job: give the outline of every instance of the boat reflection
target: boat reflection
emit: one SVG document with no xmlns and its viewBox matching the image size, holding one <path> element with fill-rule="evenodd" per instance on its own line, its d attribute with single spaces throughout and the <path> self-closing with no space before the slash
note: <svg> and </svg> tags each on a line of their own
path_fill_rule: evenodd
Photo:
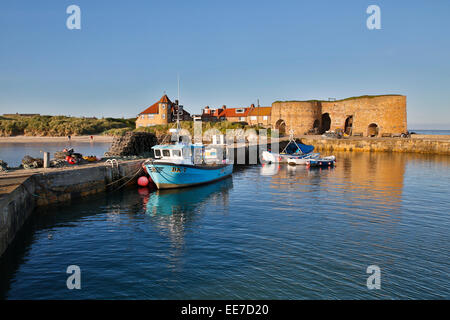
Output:
<svg viewBox="0 0 450 320">
<path fill-rule="evenodd" d="M 228 202 L 228 191 L 232 186 L 232 178 L 227 178 L 223 180 L 195 187 L 174 189 L 158 190 L 149 194 L 144 200 L 146 214 L 153 216 L 158 215 L 163 216 L 181 214 L 191 213 L 195 210 L 198 211 L 208 200 L 223 202 L 226 206 Z"/>
<path fill-rule="evenodd" d="M 260 174 L 263 176 L 272 176 L 278 173 L 280 169 L 280 164 L 276 163 L 262 163 L 260 170 Z"/>
</svg>

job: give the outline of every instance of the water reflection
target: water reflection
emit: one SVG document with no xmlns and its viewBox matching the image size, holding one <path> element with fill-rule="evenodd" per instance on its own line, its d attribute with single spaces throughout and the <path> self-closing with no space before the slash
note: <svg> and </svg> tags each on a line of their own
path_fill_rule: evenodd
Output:
<svg viewBox="0 0 450 320">
<path fill-rule="evenodd" d="M 179 249 L 183 247 L 184 243 L 184 238 L 187 226 L 200 217 L 203 212 L 208 210 L 208 206 L 228 208 L 229 204 L 229 198 L 228 191 L 233 187 L 232 178 L 230 177 L 217 182 L 189 188 L 161 190 L 157 190 L 143 197 L 143 202 L 146 214 L 152 218 L 152 223 L 161 232 L 166 233 L 175 247 Z"/>
</svg>

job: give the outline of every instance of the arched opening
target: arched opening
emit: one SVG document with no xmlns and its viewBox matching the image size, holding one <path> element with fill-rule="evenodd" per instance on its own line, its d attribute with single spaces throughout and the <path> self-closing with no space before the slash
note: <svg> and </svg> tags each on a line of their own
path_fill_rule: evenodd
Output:
<svg viewBox="0 0 450 320">
<path fill-rule="evenodd" d="M 349 135 L 352 135 L 353 118 L 353 117 L 354 116 L 350 116 L 346 118 L 345 123 L 344 132 Z"/>
<path fill-rule="evenodd" d="M 318 129 L 320 125 L 320 121 L 316 119 L 313 124 L 313 129 Z"/>
<path fill-rule="evenodd" d="M 329 114 L 328 113 L 324 113 L 323 115 L 322 113 L 322 120 L 321 133 L 323 133 L 329 130 L 330 130 L 331 124 L 331 119 Z"/>
<path fill-rule="evenodd" d="M 368 126 L 368 131 L 367 136 L 370 137 L 377 137 L 378 135 L 379 129 L 377 124 L 373 123 Z"/>
<path fill-rule="evenodd" d="M 286 125 L 284 120 L 280 119 L 276 122 L 275 127 L 275 129 L 279 130 L 279 135 L 282 136 L 286 134 Z"/>
<path fill-rule="evenodd" d="M 310 129 L 310 133 L 317 134 L 321 133 L 320 132 L 320 120 L 316 119 L 313 124 L 313 127 L 311 131 Z"/>
</svg>

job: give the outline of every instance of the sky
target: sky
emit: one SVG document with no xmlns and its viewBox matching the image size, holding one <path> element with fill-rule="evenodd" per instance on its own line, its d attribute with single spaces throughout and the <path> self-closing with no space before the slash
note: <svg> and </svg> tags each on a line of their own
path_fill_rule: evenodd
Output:
<svg viewBox="0 0 450 320">
<path fill-rule="evenodd" d="M 34 113 L 58 115 L 109 117 L 133 117 L 160 98 L 165 92 L 173 100 L 177 98 L 177 74 L 180 78 L 180 101 L 190 113 L 197 114 L 205 106 L 245 107 L 258 101 L 264 107 L 278 100 L 300 100 L 338 98 L 370 94 L 402 94 L 407 96 L 408 127 L 419 129 L 450 129 L 450 0 L 418 1 L 365 1 L 361 0 L 331 1 L 267 1 L 263 0 L 191 1 L 138 1 L 62 0 L 46 1 L 0 0 L 0 113 Z M 69 30 L 66 25 L 68 5 L 77 4 L 81 10 L 81 30 Z M 366 25 L 368 6 L 374 4 L 381 8 L 381 30 L 369 30 Z"/>
</svg>

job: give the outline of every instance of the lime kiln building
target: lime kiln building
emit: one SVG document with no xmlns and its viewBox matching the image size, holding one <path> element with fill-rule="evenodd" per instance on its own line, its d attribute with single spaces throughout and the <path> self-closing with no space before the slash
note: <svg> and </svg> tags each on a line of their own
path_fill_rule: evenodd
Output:
<svg viewBox="0 0 450 320">
<path fill-rule="evenodd" d="M 303 134 L 312 130 L 321 133 L 330 130 L 334 131 L 341 130 L 350 135 L 359 135 L 373 137 L 385 134 L 400 134 L 407 131 L 406 96 L 400 95 L 381 95 L 377 96 L 366 96 L 354 97 L 340 100 L 330 101 L 311 100 L 307 101 L 277 101 L 272 104 L 271 117 L 271 124 L 272 128 L 280 130 L 280 133 L 289 132 L 292 128 L 297 136 Z"/>
</svg>

